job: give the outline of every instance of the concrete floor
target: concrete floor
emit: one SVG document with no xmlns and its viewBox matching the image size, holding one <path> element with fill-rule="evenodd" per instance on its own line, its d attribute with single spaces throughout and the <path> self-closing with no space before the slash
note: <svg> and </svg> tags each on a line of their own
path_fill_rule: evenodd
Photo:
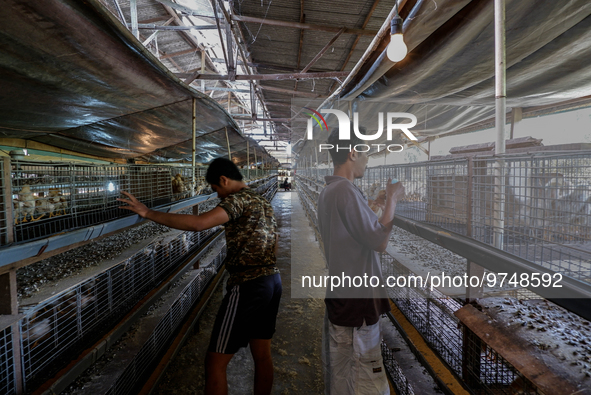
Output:
<svg viewBox="0 0 591 395">
<path fill-rule="evenodd" d="M 272 354 L 275 367 L 274 394 L 323 394 L 323 383 L 320 357 L 321 343 L 321 328 L 324 311 L 324 302 L 318 298 L 292 298 L 291 268 L 304 266 L 320 274 L 324 267 L 324 259 L 309 225 L 303 209 L 295 192 L 278 192 L 272 202 L 280 232 L 278 263 L 283 284 L 283 295 L 278 316 L 277 329 L 272 345 Z M 202 394 L 204 386 L 204 359 L 214 320 L 222 298 L 222 287 L 218 287 L 200 321 L 199 326 L 170 365 L 159 385 L 154 390 L 153 394 Z M 249 349 L 242 349 L 235 355 L 228 368 L 229 395 L 240 395 L 251 394 L 254 374 L 254 367 Z"/>
</svg>

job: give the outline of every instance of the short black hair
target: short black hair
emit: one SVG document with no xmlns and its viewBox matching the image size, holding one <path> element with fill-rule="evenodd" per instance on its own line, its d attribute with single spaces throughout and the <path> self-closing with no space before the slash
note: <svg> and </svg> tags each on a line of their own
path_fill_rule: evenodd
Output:
<svg viewBox="0 0 591 395">
<path fill-rule="evenodd" d="M 207 182 L 211 185 L 219 185 L 221 175 L 230 179 L 238 181 L 242 181 L 243 177 L 238 168 L 233 162 L 228 159 L 220 157 L 213 160 L 209 166 L 207 170 L 205 178 Z"/>
<path fill-rule="evenodd" d="M 354 133 L 353 126 L 351 122 L 350 129 L 350 140 L 343 140 L 339 139 L 339 129 L 337 128 L 332 131 L 328 138 L 327 143 L 333 146 L 329 150 L 332 159 L 335 166 L 338 166 L 346 163 L 349 154 L 355 145 L 366 143 Z M 366 135 L 366 129 L 361 126 L 358 129 L 360 133 Z M 347 147 L 351 146 L 351 150 Z M 339 148 L 337 151 L 337 146 Z"/>
</svg>

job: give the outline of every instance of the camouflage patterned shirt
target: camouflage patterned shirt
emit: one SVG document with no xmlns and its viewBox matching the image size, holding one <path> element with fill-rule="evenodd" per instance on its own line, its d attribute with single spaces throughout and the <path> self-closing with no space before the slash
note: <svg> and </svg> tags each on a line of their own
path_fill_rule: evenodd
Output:
<svg viewBox="0 0 591 395">
<path fill-rule="evenodd" d="M 224 224 L 225 228 L 228 257 L 226 267 L 230 273 L 230 278 L 228 282 L 229 287 L 260 277 L 279 273 L 276 263 L 275 248 L 276 243 L 277 225 L 272 207 L 266 199 L 250 188 L 245 188 L 224 198 L 218 205 L 228 213 L 229 221 Z"/>
</svg>

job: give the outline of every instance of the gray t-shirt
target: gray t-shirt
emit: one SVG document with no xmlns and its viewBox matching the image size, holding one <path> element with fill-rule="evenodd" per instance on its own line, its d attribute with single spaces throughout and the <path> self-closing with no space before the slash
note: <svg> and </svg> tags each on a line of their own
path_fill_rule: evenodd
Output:
<svg viewBox="0 0 591 395">
<path fill-rule="evenodd" d="M 361 326 L 364 319 L 367 325 L 375 324 L 381 314 L 390 311 L 381 271 L 379 256 L 377 250 L 389 235 L 387 229 L 380 223 L 375 213 L 368 207 L 367 200 L 359 188 L 347 179 L 339 176 L 325 176 L 327 185 L 320 194 L 318 204 L 318 226 L 323 241 L 329 276 L 338 276 L 345 285 L 331 290 L 328 286 L 325 300 L 329 319 L 333 324 L 343 326 Z M 379 278 L 379 284 L 375 281 Z"/>
</svg>

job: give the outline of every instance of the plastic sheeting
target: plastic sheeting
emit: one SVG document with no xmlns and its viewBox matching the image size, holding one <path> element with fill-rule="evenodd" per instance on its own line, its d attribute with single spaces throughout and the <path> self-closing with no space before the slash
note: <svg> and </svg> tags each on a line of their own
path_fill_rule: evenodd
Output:
<svg viewBox="0 0 591 395">
<path fill-rule="evenodd" d="M 226 128 L 229 135 L 234 158 L 240 163 L 246 161 L 246 141 L 238 131 L 238 126 L 222 107 L 208 97 L 184 85 L 175 77 L 149 52 L 96 0 L 81 2 L 73 0 L 9 0 L 4 3 L 0 18 L 0 83 L 2 87 L 0 98 L 0 137 L 33 140 L 61 148 L 107 158 L 136 158 L 160 161 L 190 161 L 192 142 L 192 100 L 196 98 L 197 161 L 206 163 L 218 156 L 227 155 Z"/>
<path fill-rule="evenodd" d="M 354 107 L 374 118 L 378 111 L 409 112 L 417 116 L 418 124 L 413 129 L 418 135 L 433 136 L 451 132 L 490 118 L 494 116 L 494 13 L 492 1 L 418 0 L 407 4 L 411 7 L 404 12 L 405 39 L 410 50 L 407 58 L 395 65 L 385 57 L 385 43 L 375 52 L 342 92 L 341 99 L 358 101 Z M 561 2 L 528 0 L 506 0 L 507 92 L 507 107 L 531 107 L 551 104 L 591 95 L 591 3 L 587 0 L 573 0 Z"/>
</svg>

